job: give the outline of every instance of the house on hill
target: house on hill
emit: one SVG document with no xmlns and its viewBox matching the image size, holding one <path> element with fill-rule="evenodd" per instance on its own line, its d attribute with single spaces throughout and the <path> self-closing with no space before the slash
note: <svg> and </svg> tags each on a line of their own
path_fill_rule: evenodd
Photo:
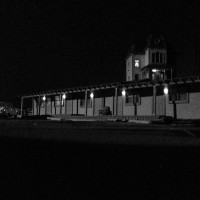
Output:
<svg viewBox="0 0 200 200">
<path fill-rule="evenodd" d="M 147 40 L 146 46 L 142 48 L 138 48 L 137 45 L 133 44 L 128 53 L 126 60 L 126 81 L 135 81 L 147 79 L 155 80 L 159 80 L 168 79 L 173 77 L 173 68 L 167 64 L 167 48 L 166 43 L 163 36 L 161 35 L 154 35 L 150 34 Z"/>
</svg>

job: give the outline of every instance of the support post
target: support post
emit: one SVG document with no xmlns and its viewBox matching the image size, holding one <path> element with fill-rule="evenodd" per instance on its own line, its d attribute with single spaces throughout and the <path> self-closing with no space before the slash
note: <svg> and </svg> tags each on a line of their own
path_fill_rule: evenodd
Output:
<svg viewBox="0 0 200 200">
<path fill-rule="evenodd" d="M 164 94 L 164 115 L 167 116 L 167 106 L 168 98 L 168 94 Z"/>
<path fill-rule="evenodd" d="M 164 114 L 166 117 L 166 105 L 167 99 L 166 101 L 167 96 L 168 95 L 164 94 Z"/>
<path fill-rule="evenodd" d="M 23 116 L 23 105 L 24 101 L 23 103 L 24 99 L 25 98 L 21 97 L 21 119 Z"/>
<path fill-rule="evenodd" d="M 78 114 L 78 98 L 77 100 L 77 116 Z"/>
<path fill-rule="evenodd" d="M 156 115 L 156 91 L 157 89 L 155 84 L 153 87 L 153 115 Z"/>
<path fill-rule="evenodd" d="M 125 99 L 123 95 L 122 96 L 122 117 L 124 113 L 124 99 Z"/>
<path fill-rule="evenodd" d="M 39 95 L 39 104 L 38 109 L 39 107 L 39 113 L 37 114 L 41 115 L 40 114 L 41 107 L 40 109 L 41 105 L 41 97 Z"/>
<path fill-rule="evenodd" d="M 67 113 L 67 97 L 66 95 L 65 102 L 65 116 Z"/>
<path fill-rule="evenodd" d="M 133 96 L 134 108 L 134 116 L 137 116 L 137 100 L 138 96 L 136 95 Z"/>
<path fill-rule="evenodd" d="M 50 97 L 51 105 L 51 116 L 53 114 L 52 111 L 52 96 Z"/>
<path fill-rule="evenodd" d="M 60 92 L 60 114 L 62 114 L 62 94 Z"/>
<path fill-rule="evenodd" d="M 72 93 L 72 114 L 71 114 L 73 117 L 73 90 Z"/>
<path fill-rule="evenodd" d="M 87 88 L 85 91 L 85 116 L 87 116 Z"/>
<path fill-rule="evenodd" d="M 115 105 L 115 115 L 117 115 L 118 109 L 118 95 L 117 97 L 118 93 L 117 95 L 118 89 L 116 86 L 115 91 L 115 103 L 114 101 Z"/>
<path fill-rule="evenodd" d="M 92 113 L 94 117 L 95 113 L 95 98 L 93 96 L 92 101 L 92 109 L 93 113 Z"/>
<path fill-rule="evenodd" d="M 32 99 L 32 115 L 34 115 L 34 96 Z"/>
<path fill-rule="evenodd" d="M 45 114 L 46 116 L 47 112 L 47 97 L 44 102 Z"/>
<path fill-rule="evenodd" d="M 177 118 L 177 112 L 176 103 L 174 99 L 173 104 L 173 108 L 174 120 L 178 119 Z"/>
<path fill-rule="evenodd" d="M 134 111 L 135 111 L 134 115 L 137 116 L 137 105 L 138 104 L 134 103 Z"/>
</svg>

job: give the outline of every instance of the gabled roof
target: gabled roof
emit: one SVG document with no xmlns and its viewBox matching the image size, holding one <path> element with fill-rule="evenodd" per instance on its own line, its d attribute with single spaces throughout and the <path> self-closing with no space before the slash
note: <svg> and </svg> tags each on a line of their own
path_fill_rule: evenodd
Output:
<svg viewBox="0 0 200 200">
<path fill-rule="evenodd" d="M 147 38 L 146 42 L 145 40 L 141 41 L 141 40 L 134 41 L 134 43 L 129 47 L 127 57 L 129 57 L 129 55 L 133 53 L 136 54 L 145 54 L 145 50 L 146 48 L 159 49 L 166 49 L 167 47 L 165 40 L 162 34 L 155 33 L 151 33 Z"/>
<path fill-rule="evenodd" d="M 150 34 L 147 39 L 147 43 L 146 46 L 147 48 L 151 48 L 153 49 L 155 48 L 162 49 L 164 48 L 165 50 L 166 46 L 166 43 L 163 36 L 161 34 L 155 33 L 157 34 Z"/>
</svg>

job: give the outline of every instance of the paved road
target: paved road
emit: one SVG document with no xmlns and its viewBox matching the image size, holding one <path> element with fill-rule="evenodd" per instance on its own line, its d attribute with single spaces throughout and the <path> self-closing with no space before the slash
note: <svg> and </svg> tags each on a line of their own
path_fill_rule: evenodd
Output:
<svg viewBox="0 0 200 200">
<path fill-rule="evenodd" d="M 200 192 L 200 166 L 199 131 L 198 127 L 184 126 L 136 126 L 119 123 L 75 123 L 36 121 L 6 121 L 0 121 L 0 170 L 1 186 L 0 199 L 71 199 L 75 200 L 82 199 L 178 199 L 198 199 Z"/>
</svg>

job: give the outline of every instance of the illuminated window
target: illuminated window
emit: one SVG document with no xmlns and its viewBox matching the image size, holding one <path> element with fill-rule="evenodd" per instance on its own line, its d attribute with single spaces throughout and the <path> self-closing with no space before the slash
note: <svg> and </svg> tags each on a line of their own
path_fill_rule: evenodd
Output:
<svg viewBox="0 0 200 200">
<path fill-rule="evenodd" d="M 138 68 L 140 67 L 140 63 L 139 60 L 135 60 L 135 67 Z"/>
</svg>

